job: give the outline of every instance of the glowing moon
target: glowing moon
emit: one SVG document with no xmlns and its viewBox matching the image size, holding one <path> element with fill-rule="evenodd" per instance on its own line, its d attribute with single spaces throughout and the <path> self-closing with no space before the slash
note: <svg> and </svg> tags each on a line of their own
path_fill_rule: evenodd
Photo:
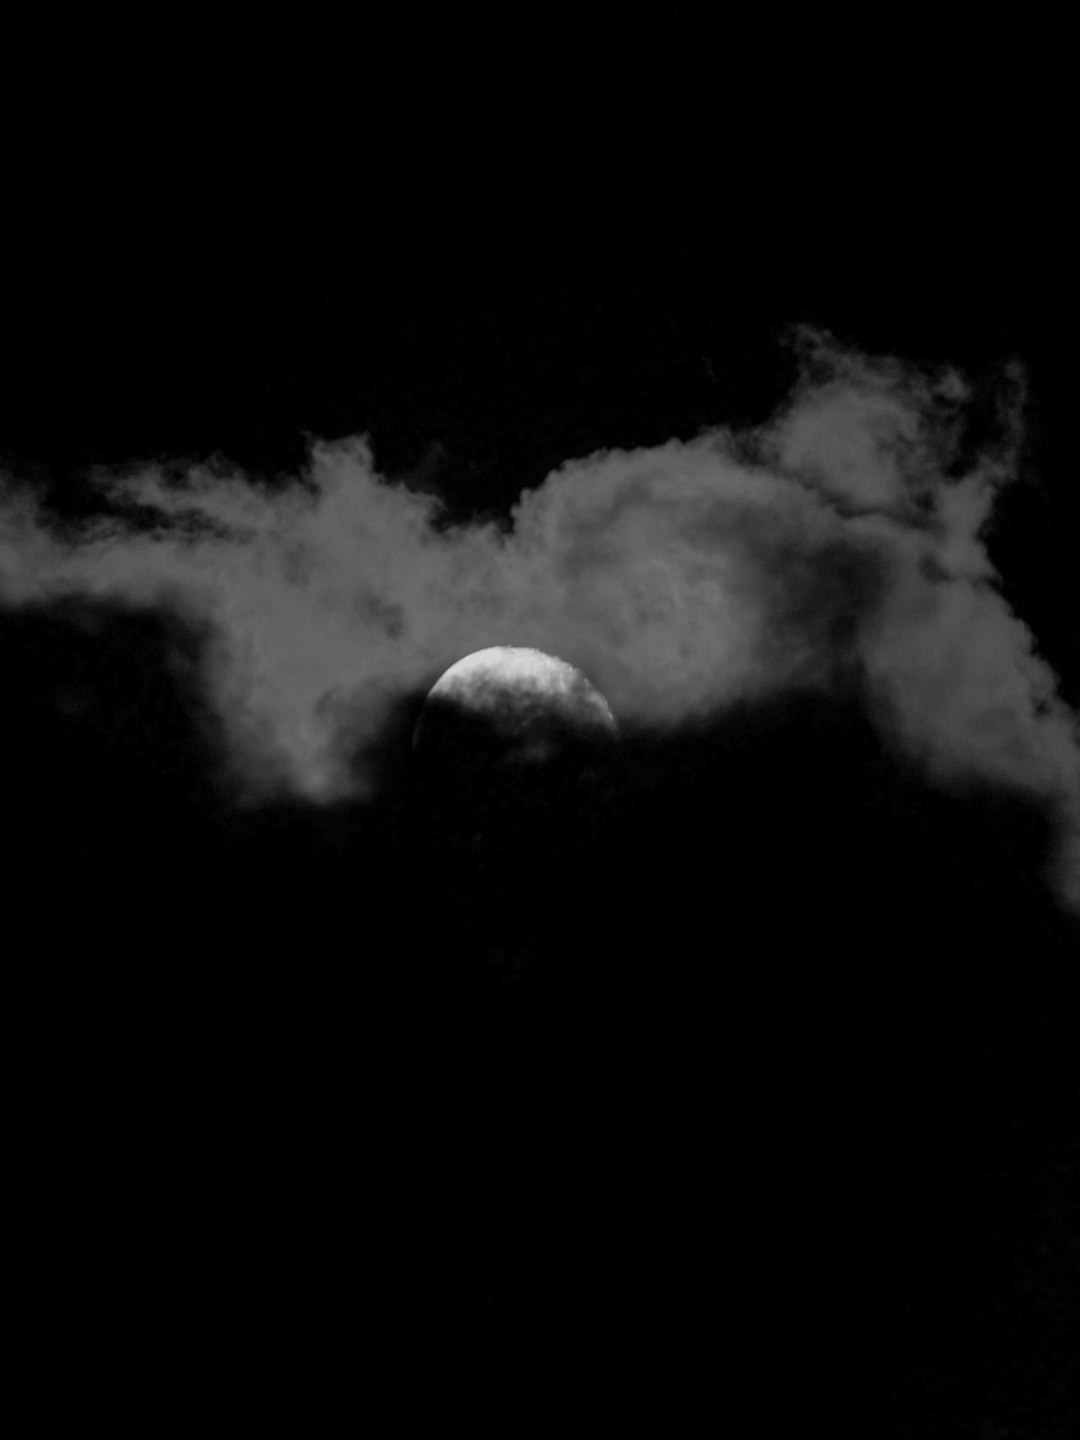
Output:
<svg viewBox="0 0 1080 1440">
<path fill-rule="evenodd" d="M 606 701 L 578 668 L 556 657 L 529 647 L 495 646 L 469 654 L 448 669 L 431 689 L 414 739 L 419 742 L 426 720 L 435 711 L 452 711 L 487 727 L 502 743 L 504 760 L 514 763 L 539 763 L 554 756 L 567 738 L 610 738 L 617 733 L 616 721 Z"/>
<path fill-rule="evenodd" d="M 473 936 L 478 915 L 515 956 L 518 945 L 566 921 L 566 908 L 552 897 L 571 894 L 589 869 L 593 843 L 604 827 L 618 775 L 618 728 L 607 702 L 580 670 L 557 657 L 526 647 L 496 646 L 465 656 L 443 674 L 425 699 L 413 736 L 419 831 L 434 890 L 464 921 L 466 936 Z"/>
<path fill-rule="evenodd" d="M 512 783 L 519 802 L 524 795 L 523 786 L 589 782 L 619 733 L 610 705 L 575 665 L 522 645 L 493 645 L 460 659 L 431 687 L 412 736 L 420 768 L 437 789 L 455 788 L 467 802 L 482 789 Z"/>
</svg>

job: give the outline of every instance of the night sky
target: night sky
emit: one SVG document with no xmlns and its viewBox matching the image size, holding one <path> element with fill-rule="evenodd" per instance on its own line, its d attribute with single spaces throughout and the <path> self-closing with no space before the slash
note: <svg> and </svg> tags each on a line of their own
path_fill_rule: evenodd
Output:
<svg viewBox="0 0 1080 1440">
<path fill-rule="evenodd" d="M 1080 589 L 1063 209 L 1047 117 L 988 102 L 1011 78 L 1001 67 L 954 105 L 859 111 L 848 93 L 711 146 L 707 104 L 655 135 L 637 103 L 633 125 L 540 121 L 479 153 L 490 112 L 410 131 L 329 181 L 302 152 L 182 174 L 171 149 L 99 167 L 80 155 L 45 209 L 27 197 L 0 291 L 0 621 L 6 815 L 3 1293 L 17 1378 L 0 1401 L 15 1434 L 283 1425 L 296 1434 L 559 1436 L 627 1433 L 1060 1440 L 1080 1433 L 1076 968 L 1080 935 Z M 515 790 L 507 778 L 422 777 L 411 740 L 429 686 L 462 654 L 495 643 L 538 645 L 580 666 L 611 703 L 622 733 L 597 782 Z"/>
</svg>

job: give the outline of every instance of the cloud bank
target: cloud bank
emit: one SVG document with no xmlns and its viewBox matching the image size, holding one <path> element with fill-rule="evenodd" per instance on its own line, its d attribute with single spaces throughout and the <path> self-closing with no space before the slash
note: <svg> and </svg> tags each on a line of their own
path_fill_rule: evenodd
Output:
<svg viewBox="0 0 1080 1440">
<path fill-rule="evenodd" d="M 1064 832 L 1056 884 L 1080 905 L 1080 725 L 1057 694 L 1056 678 L 1002 594 L 982 536 L 1000 490 L 1015 479 L 1022 422 L 1022 375 L 1013 375 L 994 442 L 964 466 L 960 438 L 973 387 L 954 370 L 931 375 L 895 361 L 845 352 L 824 335 L 800 332 L 800 382 L 766 425 L 746 433 L 722 427 L 646 450 L 610 450 L 567 462 L 519 500 L 507 524 L 440 525 L 438 501 L 378 475 L 365 437 L 313 445 L 305 472 L 285 489 L 271 490 L 217 464 L 176 476 L 157 466 L 93 477 L 111 511 L 73 533 L 8 481 L 0 493 L 0 602 L 9 607 L 63 600 L 116 600 L 178 612 L 206 634 L 203 683 L 229 737 L 224 771 L 248 802 L 290 791 L 315 803 L 362 797 L 376 783 L 361 757 L 396 701 L 429 685 L 461 655 L 493 644 L 533 645 L 584 669 L 624 726 L 677 724 L 743 700 L 807 688 L 826 690 L 859 681 L 888 737 L 943 781 L 977 776 L 1020 786 L 1055 806 Z"/>
</svg>

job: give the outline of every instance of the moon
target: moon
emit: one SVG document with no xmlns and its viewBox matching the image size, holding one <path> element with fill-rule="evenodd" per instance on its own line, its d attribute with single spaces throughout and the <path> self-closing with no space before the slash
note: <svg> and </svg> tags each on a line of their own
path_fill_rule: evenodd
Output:
<svg viewBox="0 0 1080 1440">
<path fill-rule="evenodd" d="M 575 796 L 575 804 L 594 792 L 619 730 L 610 706 L 581 670 L 562 659 L 533 648 L 501 645 L 470 653 L 451 666 L 434 685 L 425 700 L 412 737 L 417 764 L 432 793 L 453 794 L 451 803 L 472 812 L 487 799 L 524 819 L 528 810 L 535 814 L 554 807 L 561 797 Z"/>
<path fill-rule="evenodd" d="M 557 753 L 559 736 L 614 736 L 618 728 L 608 702 L 578 668 L 557 657 L 529 647 L 497 646 L 470 653 L 450 667 L 430 690 L 414 739 L 418 745 L 426 723 L 436 709 L 454 709 L 484 723 L 502 740 L 506 748 L 505 759 L 511 763 L 542 762 Z"/>
<path fill-rule="evenodd" d="M 528 647 L 495 646 L 464 656 L 440 677 L 425 698 L 413 735 L 421 845 L 433 890 L 450 914 L 463 916 L 469 936 L 477 916 L 485 917 L 482 935 L 495 936 L 498 967 L 526 965 L 535 938 L 566 922 L 577 887 L 592 873 L 589 858 L 604 824 L 618 776 L 619 727 L 606 700 L 578 668 L 557 657 Z"/>
</svg>

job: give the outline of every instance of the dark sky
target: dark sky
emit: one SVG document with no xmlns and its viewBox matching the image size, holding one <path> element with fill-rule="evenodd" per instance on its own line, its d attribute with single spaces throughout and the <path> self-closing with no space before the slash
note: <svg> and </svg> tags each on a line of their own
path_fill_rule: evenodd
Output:
<svg viewBox="0 0 1080 1440">
<path fill-rule="evenodd" d="M 15 1322 L 14 1434 L 69 1428 L 93 1415 L 149 1433 L 214 1412 L 242 1425 L 284 1416 L 304 1433 L 555 1435 L 610 1432 L 794 1434 L 819 1415 L 832 1436 L 1065 1437 L 1079 1428 L 1076 1083 L 1077 590 L 1064 216 L 1043 115 L 976 105 L 854 124 L 836 94 L 825 111 L 755 128 L 753 144 L 668 145 L 645 125 L 577 153 L 541 123 L 479 162 L 463 128 L 334 184 L 285 185 L 269 160 L 186 186 L 170 166 L 80 167 L 68 200 L 31 216 L 2 284 L 0 640 L 5 658 L 8 867 L 5 1295 Z M 434 658 L 471 638 L 577 646 L 623 725 L 598 801 L 555 788 L 544 800 L 433 794 L 418 781 L 409 741 Z M 934 428 L 930 379 L 947 369 L 964 379 L 947 440 L 914 430 L 878 452 L 869 441 L 875 409 Z M 312 444 L 358 438 L 368 450 L 311 480 Z M 742 463 L 778 497 L 762 520 L 739 488 Z M 169 508 L 199 465 L 212 467 L 199 504 Z M 325 674 L 356 643 L 339 690 Z"/>
</svg>

